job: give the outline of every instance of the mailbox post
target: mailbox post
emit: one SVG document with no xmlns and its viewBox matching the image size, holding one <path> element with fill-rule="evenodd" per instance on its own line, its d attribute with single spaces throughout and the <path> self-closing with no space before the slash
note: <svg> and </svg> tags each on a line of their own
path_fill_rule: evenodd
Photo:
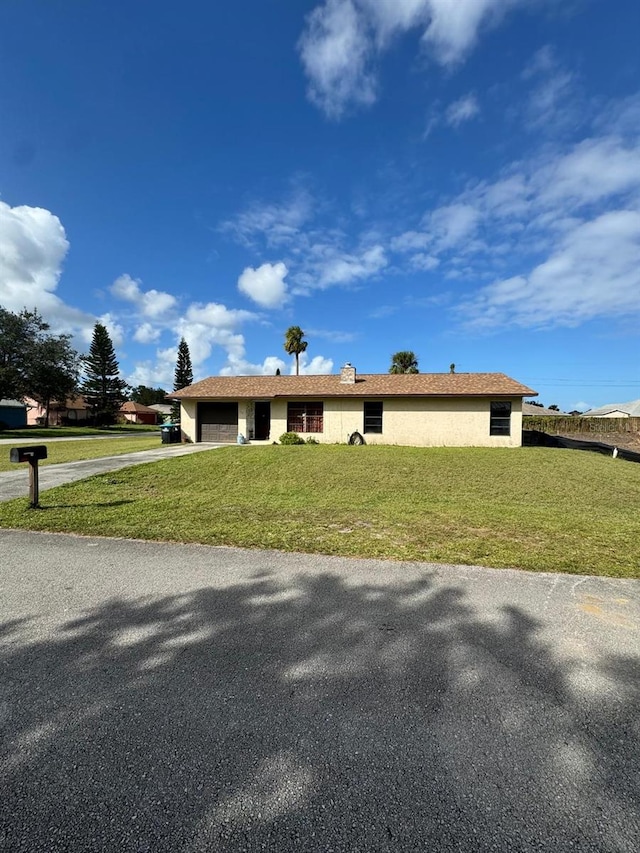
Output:
<svg viewBox="0 0 640 853">
<path fill-rule="evenodd" d="M 47 458 L 47 447 L 43 445 L 38 446 L 26 446 L 10 449 L 10 461 L 17 463 L 29 462 L 29 495 L 31 508 L 37 508 L 39 505 L 39 480 L 38 461 Z"/>
</svg>

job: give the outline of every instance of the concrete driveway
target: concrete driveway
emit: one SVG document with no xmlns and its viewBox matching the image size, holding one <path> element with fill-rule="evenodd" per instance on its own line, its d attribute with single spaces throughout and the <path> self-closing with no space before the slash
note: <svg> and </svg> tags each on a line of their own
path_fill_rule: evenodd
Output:
<svg viewBox="0 0 640 853">
<path fill-rule="evenodd" d="M 200 444 L 183 444 L 161 445 L 154 449 L 107 457 L 39 467 L 39 486 L 41 491 L 70 482 L 76 481 L 97 474 L 108 472 L 143 463 L 215 449 L 221 445 L 198 443 Z M 0 502 L 28 496 L 28 464 L 16 464 L 15 470 L 0 473 Z"/>
<path fill-rule="evenodd" d="M 418 564 L 405 564 L 4 531 L 0 532 L 2 624 L 0 718 L 6 739 L 0 765 L 0 847 L 10 852 L 93 851 L 397 851 L 587 851 L 631 853 L 639 848 L 640 586 L 638 582 Z"/>
</svg>

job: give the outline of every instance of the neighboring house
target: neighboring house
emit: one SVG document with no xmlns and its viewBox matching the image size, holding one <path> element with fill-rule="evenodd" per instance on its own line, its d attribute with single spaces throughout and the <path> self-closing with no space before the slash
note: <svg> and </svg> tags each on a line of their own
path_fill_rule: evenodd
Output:
<svg viewBox="0 0 640 853">
<path fill-rule="evenodd" d="M 155 409 L 143 405 L 132 401 L 127 401 L 120 407 L 119 412 L 120 417 L 126 422 L 136 424 L 144 424 L 155 425 L 159 419 L 158 414 Z"/>
<path fill-rule="evenodd" d="M 9 399 L 0 399 L 0 428 L 6 428 L 11 429 L 27 427 L 27 406 L 22 401 Z"/>
<path fill-rule="evenodd" d="M 183 437 L 194 442 L 235 442 L 238 434 L 255 441 L 277 440 L 285 431 L 295 431 L 305 437 L 312 436 L 322 443 L 346 442 L 351 433 L 359 431 L 368 444 L 392 444 L 414 446 L 479 446 L 514 447 L 522 444 L 522 398 L 538 393 L 503 374 L 378 374 L 357 376 L 354 366 L 346 365 L 339 375 L 210 377 L 172 394 L 181 404 L 181 425 Z"/>
<path fill-rule="evenodd" d="M 79 395 L 59 402 L 55 401 L 50 404 L 49 413 L 49 426 L 55 426 L 66 425 L 86 422 L 90 415 L 90 410 L 84 398 Z M 43 423 L 45 416 L 45 407 L 29 397 L 25 399 L 28 406 L 28 424 L 33 425 Z"/>
<path fill-rule="evenodd" d="M 172 406 L 169 404 L 152 404 L 149 408 L 154 410 L 160 416 L 158 420 L 166 420 L 170 419 L 172 410 Z"/>
<path fill-rule="evenodd" d="M 626 403 L 613 403 L 590 410 L 584 413 L 583 417 L 623 418 L 632 417 L 640 417 L 640 399 Z"/>
<path fill-rule="evenodd" d="M 523 401 L 522 410 L 523 415 L 546 416 L 562 416 L 566 414 L 563 412 L 536 405 Z"/>
</svg>

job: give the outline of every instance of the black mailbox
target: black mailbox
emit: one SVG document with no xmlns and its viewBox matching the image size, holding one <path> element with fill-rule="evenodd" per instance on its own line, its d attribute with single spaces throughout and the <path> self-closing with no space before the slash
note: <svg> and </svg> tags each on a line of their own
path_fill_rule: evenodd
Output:
<svg viewBox="0 0 640 853">
<path fill-rule="evenodd" d="M 10 453 L 10 461 L 16 463 L 29 462 L 33 462 L 47 458 L 47 448 L 44 444 L 37 446 L 27 446 L 11 448 Z"/>
</svg>

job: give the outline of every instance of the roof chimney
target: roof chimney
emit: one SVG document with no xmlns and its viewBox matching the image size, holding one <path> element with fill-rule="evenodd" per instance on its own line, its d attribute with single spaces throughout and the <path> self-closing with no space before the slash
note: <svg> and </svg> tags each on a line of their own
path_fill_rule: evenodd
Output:
<svg viewBox="0 0 640 853">
<path fill-rule="evenodd" d="M 340 375 L 340 384 L 356 384 L 356 369 L 348 362 L 341 368 Z"/>
</svg>

